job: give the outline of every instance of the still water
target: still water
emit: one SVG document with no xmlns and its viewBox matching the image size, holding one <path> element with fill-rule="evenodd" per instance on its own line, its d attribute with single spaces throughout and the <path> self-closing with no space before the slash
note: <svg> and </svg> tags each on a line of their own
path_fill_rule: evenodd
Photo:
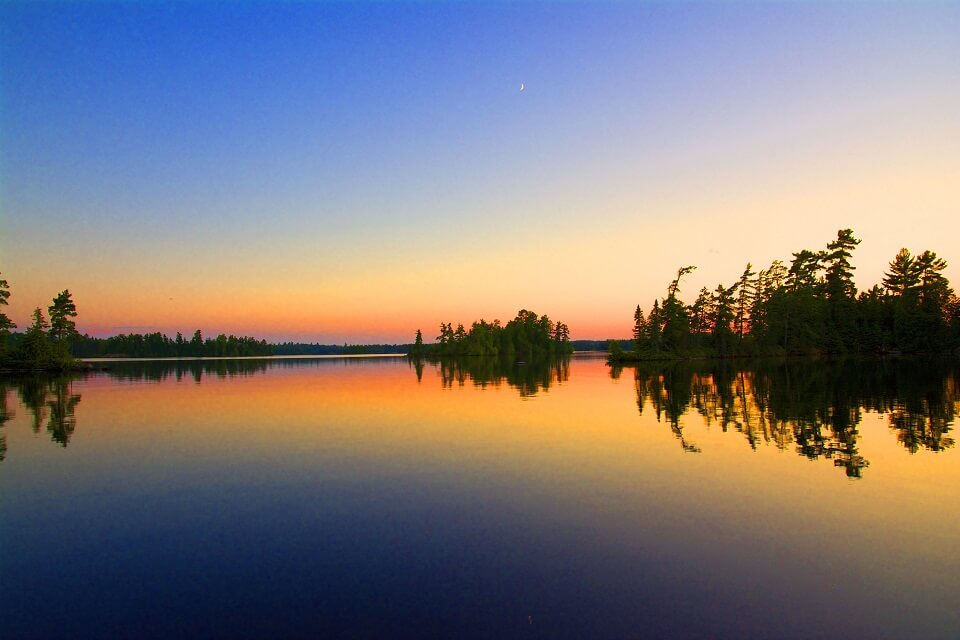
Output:
<svg viewBox="0 0 960 640">
<path fill-rule="evenodd" d="M 960 635 L 960 456 L 953 440 L 960 393 L 957 362 L 902 361 L 625 368 L 613 371 L 598 357 L 573 357 L 569 362 L 505 366 L 477 361 L 414 364 L 395 358 L 123 363 L 79 378 L 0 378 L 0 637 L 589 637 L 956 638 Z"/>
</svg>

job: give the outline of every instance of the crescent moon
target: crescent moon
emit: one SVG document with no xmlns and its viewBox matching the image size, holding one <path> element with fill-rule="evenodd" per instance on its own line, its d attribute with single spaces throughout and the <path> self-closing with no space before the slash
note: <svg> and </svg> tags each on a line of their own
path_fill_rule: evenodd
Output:
<svg viewBox="0 0 960 640">
<path fill-rule="evenodd" d="M 520 87 L 520 91 L 524 91 L 525 86 L 524 83 L 521 83 Z"/>
</svg>

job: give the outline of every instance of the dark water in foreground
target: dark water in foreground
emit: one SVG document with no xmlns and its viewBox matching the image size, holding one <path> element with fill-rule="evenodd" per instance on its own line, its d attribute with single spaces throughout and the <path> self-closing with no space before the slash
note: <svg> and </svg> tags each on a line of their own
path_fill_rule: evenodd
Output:
<svg viewBox="0 0 960 640">
<path fill-rule="evenodd" d="M 957 362 L 792 363 L 609 370 L 602 360 L 576 357 L 567 363 L 507 367 L 481 362 L 414 367 L 401 359 L 370 359 L 130 363 L 77 379 L 0 379 L 0 637 L 584 637 L 957 638 L 960 634 L 960 456 L 954 443 L 960 389 Z"/>
</svg>

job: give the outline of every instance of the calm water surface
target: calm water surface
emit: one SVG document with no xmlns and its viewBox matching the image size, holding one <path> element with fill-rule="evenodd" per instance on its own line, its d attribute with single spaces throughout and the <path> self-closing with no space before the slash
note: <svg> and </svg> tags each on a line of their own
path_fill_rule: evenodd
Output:
<svg viewBox="0 0 960 640">
<path fill-rule="evenodd" d="M 960 402 L 956 362 L 787 363 L 610 370 L 601 359 L 575 357 L 567 363 L 502 367 L 481 361 L 414 366 L 403 359 L 369 359 L 129 363 L 80 378 L 0 378 L 0 637 L 586 637 L 957 638 L 960 634 L 960 457 L 954 444 L 954 418 Z"/>
</svg>

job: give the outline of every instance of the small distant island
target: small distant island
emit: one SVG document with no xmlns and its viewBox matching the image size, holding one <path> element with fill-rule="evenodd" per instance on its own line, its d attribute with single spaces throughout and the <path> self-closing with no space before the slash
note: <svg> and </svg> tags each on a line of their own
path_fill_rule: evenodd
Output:
<svg viewBox="0 0 960 640">
<path fill-rule="evenodd" d="M 498 320 L 489 323 L 483 319 L 473 322 L 469 330 L 459 323 L 455 330 L 451 323 L 442 323 L 435 344 L 424 345 L 421 329 L 416 331 L 414 343 L 409 353 L 411 358 L 473 356 L 496 357 L 514 360 L 531 360 L 535 358 L 569 355 L 573 350 L 567 325 L 561 322 L 554 323 L 547 315 L 540 316 L 536 313 L 522 308 L 514 318 L 504 325 Z"/>
<path fill-rule="evenodd" d="M 756 273 L 749 262 L 738 280 L 729 286 L 720 283 L 713 291 L 702 288 L 693 304 L 687 305 L 678 298 L 681 279 L 696 267 L 683 266 L 669 285 L 665 297 L 654 300 L 648 315 L 638 305 L 634 313 L 633 349 L 625 349 L 621 340 L 609 340 L 610 363 L 665 359 L 811 355 L 944 354 L 960 349 L 960 302 L 943 273 L 948 263 L 930 250 L 915 256 L 905 247 L 892 260 L 881 284 L 858 293 L 853 280 L 852 252 L 860 242 L 851 229 L 842 229 L 823 251 L 802 250 L 795 253 L 789 267 L 779 260 Z"/>
</svg>

